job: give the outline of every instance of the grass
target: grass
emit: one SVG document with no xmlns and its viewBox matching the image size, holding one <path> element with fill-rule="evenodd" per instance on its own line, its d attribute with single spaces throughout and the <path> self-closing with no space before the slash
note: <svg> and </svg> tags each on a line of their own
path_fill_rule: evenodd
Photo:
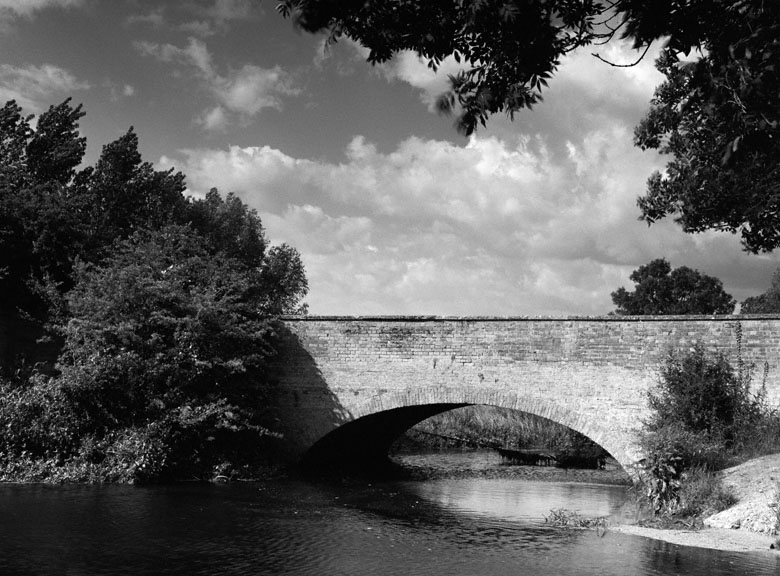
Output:
<svg viewBox="0 0 780 576">
<path fill-rule="evenodd" d="M 726 509 L 736 504 L 738 500 L 732 488 L 724 486 L 718 478 L 717 474 L 701 466 L 687 471 L 679 493 L 679 500 L 673 515 L 680 517 L 705 517 Z"/>
</svg>

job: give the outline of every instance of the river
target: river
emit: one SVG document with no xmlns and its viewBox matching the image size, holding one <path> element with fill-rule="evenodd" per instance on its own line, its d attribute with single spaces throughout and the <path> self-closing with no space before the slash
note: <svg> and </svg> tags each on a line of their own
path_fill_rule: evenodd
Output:
<svg viewBox="0 0 780 576">
<path fill-rule="evenodd" d="M 553 529 L 543 520 L 552 508 L 567 508 L 588 516 L 609 516 L 612 521 L 629 521 L 633 512 L 626 486 L 482 477 L 409 481 L 374 481 L 351 479 L 324 482 L 293 479 L 227 484 L 189 484 L 168 486 L 0 485 L 0 576 L 53 575 L 326 575 L 448 575 L 536 575 L 541 576 L 578 575 L 778 575 L 780 560 L 772 555 L 722 552 L 680 546 L 608 531 L 603 536 L 592 530 Z"/>
</svg>

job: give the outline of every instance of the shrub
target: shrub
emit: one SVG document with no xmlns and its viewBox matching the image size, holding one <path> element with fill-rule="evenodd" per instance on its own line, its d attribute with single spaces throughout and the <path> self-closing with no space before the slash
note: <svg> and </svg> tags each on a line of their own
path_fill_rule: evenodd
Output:
<svg viewBox="0 0 780 576">
<path fill-rule="evenodd" d="M 656 513 L 673 513 L 678 507 L 680 500 L 680 490 L 686 470 L 696 467 L 712 470 L 720 467 L 723 463 L 723 452 L 719 443 L 712 441 L 705 433 L 689 431 L 677 423 L 671 423 L 654 430 L 648 431 L 640 436 L 640 445 L 643 451 L 647 455 L 644 464 L 648 497 Z"/>
<path fill-rule="evenodd" d="M 723 354 L 708 355 L 701 344 L 696 344 L 689 352 L 680 354 L 677 350 L 670 353 L 662 370 L 658 386 L 647 395 L 653 416 L 649 424 L 650 430 L 661 428 L 671 423 L 675 423 L 690 431 L 705 433 L 713 438 L 720 438 L 728 444 L 732 444 L 743 428 L 756 420 L 761 412 L 760 398 L 750 394 L 750 373 L 746 370 L 735 371 Z"/>
<path fill-rule="evenodd" d="M 661 372 L 658 386 L 647 395 L 652 414 L 638 440 L 646 456 L 645 467 L 648 496 L 656 513 L 690 516 L 713 512 L 732 502 L 733 496 L 722 489 L 712 472 L 723 467 L 741 455 L 754 452 L 760 444 L 762 450 L 771 450 L 772 440 L 780 430 L 780 422 L 764 405 L 764 387 L 755 394 L 750 391 L 751 371 L 739 358 L 736 370 L 722 354 L 707 354 L 700 343 L 687 352 L 671 351 Z M 737 330 L 738 353 L 742 334 Z"/>
<path fill-rule="evenodd" d="M 75 410 L 66 392 L 53 379 L 40 375 L 34 375 L 29 381 L 14 385 L 9 382 L 0 382 L 0 453 L 5 458 L 12 458 L 21 456 L 53 458 L 61 462 L 73 453 L 78 446 L 80 434 L 85 424 L 80 414 Z"/>
</svg>

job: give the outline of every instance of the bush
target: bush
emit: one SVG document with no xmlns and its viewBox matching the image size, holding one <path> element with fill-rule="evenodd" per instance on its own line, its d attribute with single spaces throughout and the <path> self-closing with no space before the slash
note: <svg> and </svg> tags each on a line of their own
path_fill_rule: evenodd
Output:
<svg viewBox="0 0 780 576">
<path fill-rule="evenodd" d="M 750 393 L 750 372 L 744 369 L 735 371 L 723 354 L 708 355 L 701 344 L 696 344 L 689 352 L 682 354 L 676 351 L 670 353 L 661 372 L 661 377 L 656 389 L 650 392 L 648 398 L 653 415 L 649 425 L 650 430 L 662 428 L 670 423 L 675 423 L 690 431 L 704 433 L 714 439 L 720 439 L 729 444 L 734 443 L 741 431 L 759 419 L 761 411 L 761 398 Z"/>
<path fill-rule="evenodd" d="M 662 370 L 657 387 L 647 395 L 652 414 L 638 440 L 646 456 L 645 467 L 647 494 L 656 513 L 684 516 L 695 516 L 716 511 L 733 503 L 733 496 L 721 488 L 713 472 L 757 450 L 775 450 L 780 423 L 775 414 L 768 411 L 764 403 L 764 389 L 751 393 L 751 370 L 739 360 L 736 371 L 723 354 L 707 354 L 702 345 L 698 344 L 687 352 L 671 351 Z M 738 353 L 741 334 L 738 330 Z"/>
<path fill-rule="evenodd" d="M 658 429 L 645 432 L 640 438 L 640 444 L 646 456 L 644 464 L 648 497 L 655 513 L 672 513 L 678 508 L 680 501 L 680 491 L 686 471 L 696 467 L 711 470 L 719 468 L 724 463 L 722 446 L 701 432 L 694 432 L 686 429 L 678 423 L 671 423 Z"/>
<path fill-rule="evenodd" d="M 79 443 L 79 437 L 85 424 L 80 414 L 75 410 L 67 394 L 53 379 L 40 375 L 34 375 L 28 382 L 14 383 L 0 381 L 0 443 L 2 458 L 29 457 L 41 457 L 52 458 L 61 462 L 74 452 Z"/>
</svg>

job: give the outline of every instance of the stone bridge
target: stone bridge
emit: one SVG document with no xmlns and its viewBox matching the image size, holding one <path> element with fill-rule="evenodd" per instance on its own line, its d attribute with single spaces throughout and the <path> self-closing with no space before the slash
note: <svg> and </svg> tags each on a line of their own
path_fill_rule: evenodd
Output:
<svg viewBox="0 0 780 576">
<path fill-rule="evenodd" d="M 356 317 L 286 317 L 277 335 L 278 358 L 271 368 L 271 381 L 275 389 L 273 408 L 288 456 L 294 461 L 306 457 L 362 463 L 385 456 L 391 443 L 410 426 L 437 413 L 468 405 L 491 405 L 531 413 L 568 426 L 602 445 L 634 478 L 640 454 L 634 435 L 648 412 L 645 393 L 657 382 L 660 367 L 671 349 L 687 349 L 700 341 L 708 351 L 722 352 L 735 362 L 740 339 L 743 361 L 756 367 L 752 386 L 762 385 L 765 364 L 768 401 L 776 406 L 780 401 L 778 354 L 780 343 L 780 316 L 652 317 L 608 317 L 576 318 Z"/>
</svg>

